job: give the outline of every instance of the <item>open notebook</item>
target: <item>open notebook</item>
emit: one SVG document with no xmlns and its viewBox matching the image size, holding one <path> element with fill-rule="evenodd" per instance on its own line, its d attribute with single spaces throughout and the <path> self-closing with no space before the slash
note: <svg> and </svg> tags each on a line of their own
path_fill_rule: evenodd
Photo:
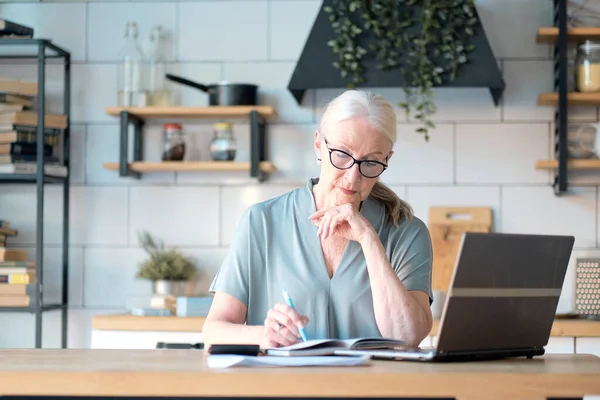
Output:
<svg viewBox="0 0 600 400">
<path fill-rule="evenodd" d="M 336 350 L 361 350 L 384 349 L 392 349 L 405 346 L 405 341 L 383 338 L 355 338 L 353 339 L 338 340 L 332 339 L 310 340 L 306 342 L 300 342 L 289 346 L 267 349 L 267 354 L 274 356 L 307 356 L 334 355 Z"/>
</svg>

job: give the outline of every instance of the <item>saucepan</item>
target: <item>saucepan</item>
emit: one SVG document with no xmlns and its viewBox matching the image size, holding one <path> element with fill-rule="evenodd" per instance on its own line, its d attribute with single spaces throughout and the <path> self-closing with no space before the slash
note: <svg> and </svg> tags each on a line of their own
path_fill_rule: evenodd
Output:
<svg viewBox="0 0 600 400">
<path fill-rule="evenodd" d="M 209 94 L 209 106 L 226 106 L 249 105 L 257 105 L 257 98 L 258 86 L 253 84 L 241 83 L 229 83 L 225 82 L 221 83 L 205 85 L 180 77 L 170 74 L 166 74 L 166 79 L 201 90 Z"/>
</svg>

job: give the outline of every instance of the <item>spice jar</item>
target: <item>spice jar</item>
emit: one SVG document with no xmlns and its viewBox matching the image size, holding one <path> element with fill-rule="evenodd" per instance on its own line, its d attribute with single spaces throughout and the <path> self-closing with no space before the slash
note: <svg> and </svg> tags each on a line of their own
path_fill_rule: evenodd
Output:
<svg viewBox="0 0 600 400">
<path fill-rule="evenodd" d="M 212 160 L 217 161 L 231 161 L 235 158 L 237 147 L 236 141 L 232 131 L 232 124 L 228 123 L 220 122 L 213 125 L 214 132 L 209 147 Z"/>
<path fill-rule="evenodd" d="M 180 124 L 174 123 L 168 123 L 163 125 L 164 143 L 164 149 L 162 157 L 162 161 L 183 161 L 186 147 L 185 142 L 185 138 Z"/>
<path fill-rule="evenodd" d="M 577 50 L 575 64 L 575 80 L 577 90 L 581 92 L 596 92 L 600 91 L 600 43 L 594 42 L 588 40 L 578 45 Z"/>
</svg>

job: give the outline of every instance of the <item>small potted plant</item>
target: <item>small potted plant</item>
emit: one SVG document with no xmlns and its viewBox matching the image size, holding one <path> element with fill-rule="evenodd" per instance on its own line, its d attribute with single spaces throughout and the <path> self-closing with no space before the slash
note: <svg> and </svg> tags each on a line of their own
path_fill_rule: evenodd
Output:
<svg viewBox="0 0 600 400">
<path fill-rule="evenodd" d="M 149 280 L 153 282 L 154 295 L 171 296 L 180 296 L 185 295 L 185 291 L 186 283 L 194 276 L 196 269 L 192 260 L 177 250 L 166 248 L 163 242 L 156 239 L 148 232 L 144 231 L 138 235 L 141 246 L 150 257 L 142 262 L 136 276 L 139 279 Z"/>
</svg>

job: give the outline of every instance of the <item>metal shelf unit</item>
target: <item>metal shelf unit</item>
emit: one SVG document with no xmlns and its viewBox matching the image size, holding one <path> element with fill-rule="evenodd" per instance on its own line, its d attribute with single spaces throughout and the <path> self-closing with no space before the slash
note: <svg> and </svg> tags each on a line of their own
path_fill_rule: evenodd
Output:
<svg viewBox="0 0 600 400">
<path fill-rule="evenodd" d="M 1 54 L 0 58 L 9 60 L 36 59 L 38 92 L 37 97 L 37 109 L 38 117 L 36 133 L 37 153 L 37 167 L 35 173 L 27 174 L 0 174 L 0 184 L 36 184 L 36 273 L 35 294 L 31 305 L 27 307 L 0 307 L 0 312 L 26 312 L 35 314 L 35 348 L 42 348 L 42 313 L 46 311 L 62 310 L 61 333 L 61 348 L 67 348 L 68 294 L 69 214 L 69 191 L 70 173 L 69 166 L 70 144 L 70 116 L 71 56 L 69 52 L 45 39 L 0 39 L 0 48 L 7 47 L 33 49 L 32 54 Z M 43 167 L 44 157 L 44 118 L 46 111 L 45 85 L 46 81 L 46 67 L 48 59 L 62 59 L 64 68 L 64 78 L 63 112 L 67 118 L 67 125 L 63 132 L 63 164 L 67 170 L 67 175 L 63 177 L 57 177 L 46 174 Z M 45 189 L 45 184 L 58 184 L 63 186 L 62 257 L 62 301 L 58 304 L 43 304 L 44 281 L 43 276 L 44 237 L 43 233 Z"/>
<path fill-rule="evenodd" d="M 567 49 L 568 45 L 567 16 L 567 0 L 553 0 L 554 10 L 554 16 L 553 20 L 554 26 L 558 28 L 558 37 L 554 46 L 554 89 L 558 94 L 558 105 L 555 111 L 554 117 L 555 121 L 555 142 L 554 149 L 555 157 L 558 162 L 558 168 L 554 170 L 554 181 L 553 185 L 555 193 L 559 195 L 568 191 L 567 172 L 567 133 L 568 111 L 568 98 L 567 75 L 568 68 Z"/>
</svg>

